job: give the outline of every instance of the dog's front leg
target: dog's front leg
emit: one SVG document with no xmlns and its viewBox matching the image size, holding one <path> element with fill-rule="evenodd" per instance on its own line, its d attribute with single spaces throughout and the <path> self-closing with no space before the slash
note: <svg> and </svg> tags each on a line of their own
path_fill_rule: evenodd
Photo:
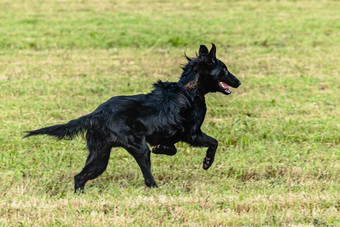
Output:
<svg viewBox="0 0 340 227">
<path fill-rule="evenodd" d="M 187 142 L 191 145 L 193 146 L 200 147 L 208 147 L 208 149 L 206 153 L 206 156 L 203 161 L 203 169 L 207 170 L 212 164 L 214 161 L 215 155 L 218 145 L 218 141 L 215 139 L 207 135 L 200 131 L 191 135 Z"/>
</svg>

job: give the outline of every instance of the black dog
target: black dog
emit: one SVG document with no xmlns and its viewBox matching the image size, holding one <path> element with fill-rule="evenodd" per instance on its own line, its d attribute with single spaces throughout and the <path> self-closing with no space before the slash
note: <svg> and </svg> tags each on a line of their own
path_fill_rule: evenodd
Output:
<svg viewBox="0 0 340 227">
<path fill-rule="evenodd" d="M 94 112 L 71 121 L 66 124 L 61 124 L 27 132 L 26 137 L 34 135 L 46 134 L 61 139 L 71 139 L 81 132 L 86 132 L 87 145 L 89 152 L 85 166 L 81 172 L 74 177 L 75 183 L 75 191 L 84 189 L 85 184 L 88 180 L 96 178 L 104 172 L 108 164 L 110 153 L 112 147 L 123 147 L 135 158 L 142 171 L 146 185 L 150 187 L 158 187 L 151 172 L 150 150 L 147 143 L 154 147 L 152 153 L 174 155 L 177 151 L 174 144 L 180 141 L 186 142 L 193 146 L 200 147 L 208 147 L 203 163 L 203 168 L 208 169 L 213 163 L 218 144 L 217 140 L 203 133 L 200 128 L 204 120 L 206 112 L 205 94 L 212 92 L 220 92 L 226 95 L 231 93 L 229 86 L 236 88 L 242 83 L 235 76 L 230 73 L 224 63 L 216 58 L 216 48 L 213 43 L 210 53 L 205 45 L 200 45 L 198 57 L 191 59 L 187 57 L 188 61 L 178 82 L 158 82 L 154 84 L 154 89 L 150 93 L 131 96 L 121 96 L 113 97 L 98 107 Z"/>
</svg>

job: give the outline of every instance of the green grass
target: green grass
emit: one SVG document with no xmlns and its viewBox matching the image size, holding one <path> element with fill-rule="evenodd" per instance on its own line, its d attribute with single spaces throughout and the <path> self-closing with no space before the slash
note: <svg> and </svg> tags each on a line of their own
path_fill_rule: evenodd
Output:
<svg viewBox="0 0 340 227">
<path fill-rule="evenodd" d="M 0 112 L 0 226 L 97 226 L 118 225 L 157 226 L 161 225 L 210 226 L 266 226 L 293 225 L 338 226 L 340 214 L 340 101 L 339 97 L 340 81 L 340 5 L 338 1 L 230 1 L 226 2 L 186 1 L 157 2 L 137 1 L 19 1 L 0 0 Z M 242 82 L 242 86 L 233 90 L 233 95 L 211 94 L 207 96 L 208 110 L 202 131 L 218 139 L 219 145 L 215 163 L 207 172 L 202 169 L 202 161 L 205 155 L 205 148 L 193 148 L 181 143 L 177 145 L 179 152 L 174 157 L 152 155 L 152 171 L 160 189 L 146 188 L 139 168 L 131 156 L 123 149 L 113 149 L 108 169 L 103 175 L 87 184 L 86 193 L 82 195 L 73 195 L 73 177 L 83 167 L 87 153 L 83 139 L 79 138 L 72 141 L 56 141 L 44 136 L 22 139 L 23 131 L 68 121 L 91 111 L 112 96 L 145 93 L 151 90 L 151 84 L 159 79 L 173 81 L 177 80 L 181 72 L 180 65 L 185 63 L 183 52 L 193 57 L 201 42 L 209 46 L 212 41 L 217 45 L 217 55 Z"/>
</svg>

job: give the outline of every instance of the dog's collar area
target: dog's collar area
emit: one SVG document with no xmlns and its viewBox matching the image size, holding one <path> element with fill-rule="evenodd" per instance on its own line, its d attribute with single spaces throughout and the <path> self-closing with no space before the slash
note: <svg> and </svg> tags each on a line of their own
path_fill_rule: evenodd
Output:
<svg viewBox="0 0 340 227">
<path fill-rule="evenodd" d="M 198 84 L 199 86 L 198 82 L 199 78 L 197 74 L 194 78 L 191 78 L 191 80 L 183 81 L 180 80 L 178 83 L 187 91 L 190 92 L 190 91 L 194 91 L 198 89 Z"/>
<path fill-rule="evenodd" d="M 197 89 L 198 85 L 198 78 L 197 78 L 194 80 L 190 81 L 183 85 L 182 85 L 184 89 L 188 90 L 186 91 L 191 91 Z"/>
</svg>

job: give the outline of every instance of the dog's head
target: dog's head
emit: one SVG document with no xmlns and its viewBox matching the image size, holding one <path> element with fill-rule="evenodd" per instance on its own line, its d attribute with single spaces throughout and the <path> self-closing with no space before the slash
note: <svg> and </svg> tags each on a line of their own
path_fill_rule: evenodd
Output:
<svg viewBox="0 0 340 227">
<path fill-rule="evenodd" d="M 229 87 L 237 88 L 242 84 L 233 74 L 229 72 L 226 66 L 223 62 L 216 58 L 216 47 L 212 42 L 212 47 L 209 52 L 208 49 L 205 45 L 201 45 L 199 49 L 199 56 L 200 60 L 196 67 L 199 74 L 200 86 L 203 86 L 206 92 L 220 92 L 228 96 L 231 92 Z"/>
</svg>

